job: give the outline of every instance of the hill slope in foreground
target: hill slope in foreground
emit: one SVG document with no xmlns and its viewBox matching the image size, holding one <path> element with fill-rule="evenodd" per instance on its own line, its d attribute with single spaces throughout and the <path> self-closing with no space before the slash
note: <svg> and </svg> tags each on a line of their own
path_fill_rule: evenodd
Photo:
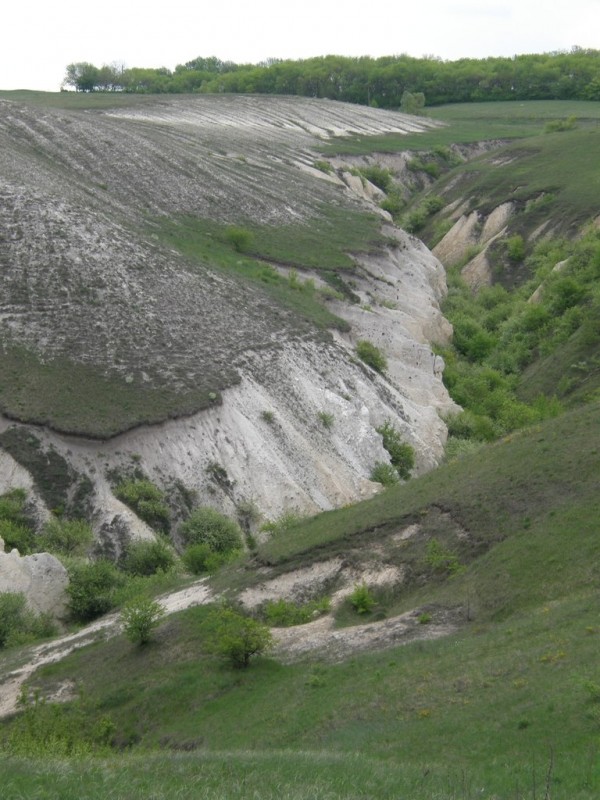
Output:
<svg viewBox="0 0 600 800">
<path fill-rule="evenodd" d="M 594 800 L 600 786 L 597 649 L 600 632 L 597 581 L 599 509 L 597 491 L 600 452 L 597 402 L 522 432 L 351 508 L 328 512 L 299 525 L 259 551 L 259 562 L 239 565 L 213 580 L 224 582 L 244 600 L 252 590 L 291 600 L 316 587 L 284 579 L 305 574 L 318 563 L 344 561 L 327 590 L 335 601 L 341 571 L 364 575 L 395 571 L 397 583 L 378 593 L 374 611 L 359 616 L 338 603 L 333 612 L 305 625 L 275 630 L 278 642 L 274 657 L 260 658 L 246 671 L 224 665 L 209 654 L 206 639 L 207 607 L 199 606 L 163 620 L 152 643 L 140 649 L 119 636 L 83 649 L 35 673 L 28 684 L 33 697 L 71 697 L 61 706 L 38 702 L 2 725 L 2 738 L 12 756 L 3 758 L 3 787 L 7 797 L 153 798 L 365 798 L 447 800 L 452 798 Z M 327 618 L 333 625 L 326 642 L 312 649 Z M 431 542 L 437 541 L 447 557 L 433 561 Z M 450 618 L 445 637 L 434 639 L 433 631 Z M 339 647 L 352 639 L 352 657 Z M 386 626 L 396 624 L 395 635 L 386 639 Z M 36 752 L 54 758 L 31 759 Z"/>
<path fill-rule="evenodd" d="M 178 484 L 232 513 L 238 504 L 252 500 L 271 518 L 290 508 L 313 511 L 372 494 L 371 469 L 388 458 L 376 429 L 388 418 L 417 452 L 417 473 L 433 466 L 440 460 L 446 431 L 438 413 L 453 408 L 429 343 L 449 334 L 437 303 L 446 289 L 443 269 L 421 244 L 389 224 L 369 198 L 376 188 L 348 174 L 346 181 L 315 167 L 314 145 L 325 137 L 423 130 L 434 123 L 378 110 L 296 98 L 229 97 L 125 98 L 101 98 L 53 97 L 18 95 L 0 102 L 0 259 L 3 275 L 0 383 L 1 433 L 0 487 L 22 486 L 37 497 L 41 515 L 47 506 L 73 512 L 74 494 L 87 514 L 95 512 L 95 528 L 110 531 L 115 522 L 148 536 L 140 522 L 112 496 L 107 473 L 140 471 L 164 488 Z M 355 359 L 354 346 L 359 339 L 371 339 L 388 357 L 388 373 L 382 375 Z M 52 491 L 43 491 L 53 462 Z"/>
</svg>

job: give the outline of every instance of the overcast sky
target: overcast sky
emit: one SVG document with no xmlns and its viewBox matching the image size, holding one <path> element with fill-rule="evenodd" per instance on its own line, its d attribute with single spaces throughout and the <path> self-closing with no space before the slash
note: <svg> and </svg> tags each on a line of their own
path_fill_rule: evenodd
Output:
<svg viewBox="0 0 600 800">
<path fill-rule="evenodd" d="M 408 3 L 397 0 L 308 0 L 291 4 L 274 0 L 189 0 L 132 2 L 128 0 L 108 0 L 89 6 L 79 0 L 11 0 L 2 10 L 3 41 L 0 50 L 0 90 L 21 88 L 58 91 L 68 63 L 87 61 L 99 66 L 117 61 L 129 66 L 173 68 L 198 56 L 213 56 L 241 63 L 257 63 L 271 57 L 295 59 L 328 54 L 380 56 L 406 53 L 413 56 L 434 55 L 446 60 L 567 50 L 576 45 L 600 50 L 600 0 L 555 0 L 549 3 L 538 0 L 426 0 Z"/>
</svg>

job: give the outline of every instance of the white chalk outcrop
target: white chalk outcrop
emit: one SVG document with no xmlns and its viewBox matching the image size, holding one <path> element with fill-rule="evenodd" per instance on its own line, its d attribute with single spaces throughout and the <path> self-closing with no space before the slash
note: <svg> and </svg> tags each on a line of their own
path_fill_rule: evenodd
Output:
<svg viewBox="0 0 600 800">
<path fill-rule="evenodd" d="M 67 571 L 58 559 L 49 553 L 40 553 L 22 557 L 15 548 L 9 553 L 4 552 L 4 542 L 0 537 L 0 593 L 22 593 L 26 598 L 27 604 L 33 612 L 48 614 L 59 619 L 67 618 L 67 597 L 66 590 L 69 582 Z"/>
</svg>

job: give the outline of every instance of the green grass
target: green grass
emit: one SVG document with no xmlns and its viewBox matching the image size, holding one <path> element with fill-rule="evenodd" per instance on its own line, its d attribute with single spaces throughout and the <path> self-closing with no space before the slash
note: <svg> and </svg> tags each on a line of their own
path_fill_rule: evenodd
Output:
<svg viewBox="0 0 600 800">
<path fill-rule="evenodd" d="M 170 245 L 180 250 L 192 263 L 219 268 L 260 285 L 277 304 L 291 309 L 319 329 L 331 328 L 348 329 L 348 324 L 327 309 L 325 296 L 315 288 L 313 282 L 302 279 L 296 272 L 287 277 L 279 274 L 272 264 L 282 265 L 303 270 L 316 270 L 322 272 L 327 279 L 341 281 L 336 272 L 351 272 L 355 265 L 350 253 L 380 248 L 384 241 L 380 231 L 380 221 L 373 215 L 352 210 L 329 207 L 324 209 L 322 216 L 296 225 L 260 226 L 250 223 L 241 228 L 250 234 L 243 252 L 237 251 L 231 239 L 231 226 L 205 219 L 184 217 L 174 220 L 159 220 L 158 225 L 161 238 Z"/>
<path fill-rule="evenodd" d="M 345 207 L 323 206 L 318 216 L 297 223 L 274 226 L 258 225 L 250 221 L 240 221 L 239 226 L 247 229 L 252 235 L 246 254 L 260 260 L 306 269 L 334 270 L 353 269 L 355 264 L 350 254 L 378 249 L 385 241 L 380 231 L 380 219 L 373 214 Z M 228 232 L 232 227 L 211 220 L 187 217 L 165 224 L 164 229 L 174 236 L 176 244 L 188 251 L 199 253 L 203 257 L 212 257 L 218 263 L 223 260 L 223 246 L 235 253 L 228 238 Z"/>
<path fill-rule="evenodd" d="M 63 92 L 45 92 L 30 90 L 1 90 L 0 95 L 0 100 L 6 100 L 51 108 L 56 108 L 68 110 L 90 110 L 132 106 L 156 103 L 157 95 L 149 95 L 115 92 L 95 92 L 91 93 L 67 91 Z"/>
<path fill-rule="evenodd" d="M 561 226 L 563 230 L 571 226 L 579 226 L 591 218 L 600 186 L 600 178 L 595 170 L 590 169 L 590 163 L 595 163 L 600 156 L 600 129 L 584 128 L 560 133 L 545 134 L 509 145 L 459 168 L 462 178 L 459 191 L 461 195 L 472 197 L 472 204 L 486 214 L 505 200 L 526 201 L 545 192 L 554 196 L 554 205 L 542 209 L 540 220 L 564 216 Z"/>
<path fill-rule="evenodd" d="M 451 104 L 443 106 L 426 108 L 425 113 L 429 118 L 445 123 L 443 127 L 416 134 L 390 134 L 366 137 L 360 136 L 337 139 L 322 146 L 321 152 L 326 155 L 361 155 L 379 152 L 390 153 L 412 150 L 426 151 L 438 146 L 446 146 L 456 143 L 466 144 L 481 141 L 501 139 L 521 139 L 541 134 L 546 123 L 567 118 L 573 115 L 577 117 L 579 126 L 584 129 L 597 130 L 600 123 L 600 104 L 594 102 L 576 101 L 525 101 Z"/>
<path fill-rule="evenodd" d="M 600 406 L 595 404 L 526 430 L 364 503 L 295 524 L 261 550 L 287 568 L 338 552 L 352 559 L 352 547 L 385 547 L 387 558 L 394 558 L 388 536 L 417 521 L 427 540 L 434 536 L 450 548 L 452 526 L 469 535 L 457 553 L 465 569 L 452 575 L 425 572 L 385 609 L 387 614 L 426 603 L 434 622 L 440 610 L 462 608 L 464 626 L 445 638 L 359 655 L 335 665 L 314 659 L 287 666 L 263 656 L 247 670 L 231 669 L 204 652 L 202 625 L 210 609 L 193 608 L 163 622 L 153 642 L 141 649 L 120 638 L 95 644 L 37 672 L 31 684 L 44 692 L 68 679 L 76 678 L 80 699 L 57 709 L 43 704 L 0 726 L 0 741 L 5 741 L 3 780 L 15 797 L 112 797 L 298 797 L 413 797 L 425 800 L 460 798 L 528 798 L 550 796 L 556 800 L 593 800 L 600 790 L 600 707 L 585 683 L 600 684 L 597 656 L 600 633 L 600 601 L 596 592 L 600 554 L 597 478 L 600 473 Z M 411 540 L 396 545 L 399 558 L 416 566 L 423 557 Z M 83 750 L 76 760 L 52 760 L 52 752 L 65 754 L 71 741 Z M 101 730 L 109 730 L 115 754 L 96 743 Z M 15 758 L 26 743 L 34 761 Z M 146 773 L 134 751 L 143 747 Z M 204 788 L 198 788 L 198 775 L 205 776 Z"/>
<path fill-rule="evenodd" d="M 120 377 L 101 374 L 97 368 L 69 361 L 65 358 L 42 361 L 32 352 L 22 347 L 6 347 L 0 360 L 0 410 L 10 418 L 47 426 L 59 432 L 81 434 L 100 439 L 106 439 L 133 427 L 188 415 L 219 402 L 219 391 L 238 381 L 234 373 L 217 376 L 205 375 L 205 386 L 183 392 L 167 387 L 149 388 L 140 377 L 129 383 Z"/>
<path fill-rule="evenodd" d="M 347 548 L 358 534 L 378 536 L 416 522 L 433 503 L 451 513 L 469 531 L 486 541 L 498 541 L 516 530 L 526 515 L 533 519 L 576 503 L 578 498 L 587 501 L 595 494 L 597 477 L 600 472 L 600 405 L 595 403 L 509 436 L 501 441 L 483 448 L 463 460 L 443 466 L 420 478 L 392 488 L 363 503 L 324 513 L 297 523 L 259 548 L 259 558 L 270 564 L 299 561 L 308 553 L 317 554 Z"/>
<path fill-rule="evenodd" d="M 286 667 L 265 658 L 245 672 L 221 666 L 202 655 L 201 640 L 193 631 L 206 610 L 194 609 L 163 625 L 159 642 L 139 649 L 122 640 L 94 646 L 43 672 L 48 682 L 77 674 L 87 711 L 87 727 L 109 718 L 115 729 L 115 740 L 164 750 L 162 755 L 145 756 L 153 766 L 154 797 L 195 796 L 181 777 L 204 771 L 217 796 L 236 796 L 240 772 L 245 765 L 253 775 L 260 798 L 273 796 L 278 787 L 297 797 L 299 779 L 307 780 L 306 753 L 320 752 L 322 761 L 311 775 L 314 797 L 388 797 L 459 798 L 463 782 L 484 797 L 533 797 L 532 782 L 544 786 L 551 752 L 554 760 L 550 783 L 554 799 L 594 798 L 600 786 L 597 704 L 585 689 L 584 681 L 597 682 L 598 615 L 600 608 L 594 591 L 548 603 L 493 627 L 476 625 L 448 638 L 360 656 L 342 664 L 305 663 Z M 4 766 L 3 782 L 12 774 L 28 798 L 44 773 L 59 796 L 69 798 L 80 780 L 81 761 L 35 762 L 33 770 L 11 757 Z M 138 757 L 118 755 L 110 760 L 85 759 L 86 787 L 94 787 L 96 797 L 112 797 L 125 768 L 131 769 L 130 797 L 142 796 Z M 67 705 L 61 715 L 71 731 L 81 717 Z M 396 793 L 383 777 L 393 774 Z"/>
</svg>

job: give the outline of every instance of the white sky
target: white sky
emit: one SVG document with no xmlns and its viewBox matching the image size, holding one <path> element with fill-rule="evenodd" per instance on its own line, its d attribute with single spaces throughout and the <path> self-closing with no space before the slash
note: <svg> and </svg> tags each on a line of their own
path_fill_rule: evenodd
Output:
<svg viewBox="0 0 600 800">
<path fill-rule="evenodd" d="M 116 61 L 128 66 L 173 68 L 198 56 L 212 56 L 241 63 L 256 63 L 271 57 L 295 59 L 327 54 L 380 56 L 406 53 L 413 56 L 434 55 L 448 61 L 463 57 L 480 57 L 567 50 L 576 45 L 600 50 L 600 0 L 418 0 L 408 3 L 397 0 L 307 0 L 292 4 L 274 0 L 176 0 L 170 3 L 154 0 L 133 3 L 129 0 L 108 0 L 89 6 L 80 0 L 10 0 L 2 9 L 2 43 L 0 47 L 0 89 L 32 89 L 58 91 L 69 62 L 88 61 L 98 66 Z"/>
</svg>

